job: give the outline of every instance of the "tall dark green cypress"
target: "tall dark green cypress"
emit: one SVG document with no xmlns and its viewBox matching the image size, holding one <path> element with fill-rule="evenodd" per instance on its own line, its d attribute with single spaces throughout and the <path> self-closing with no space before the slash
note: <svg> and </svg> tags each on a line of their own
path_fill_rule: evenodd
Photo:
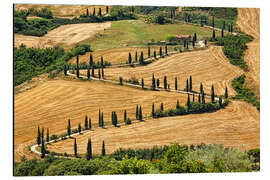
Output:
<svg viewBox="0 0 270 180">
<path fill-rule="evenodd" d="M 160 106 L 160 111 L 163 112 L 164 110 L 164 106 L 162 102 Z"/>
<path fill-rule="evenodd" d="M 89 128 L 91 131 L 92 127 L 91 118 L 89 118 Z"/>
<path fill-rule="evenodd" d="M 110 13 L 109 12 L 109 8 L 110 7 L 106 6 L 106 14 Z"/>
<path fill-rule="evenodd" d="M 177 77 L 175 77 L 175 90 L 178 90 L 178 86 Z"/>
<path fill-rule="evenodd" d="M 187 107 L 189 112 L 191 106 L 190 99 L 190 95 L 188 94 L 187 103 Z"/>
<path fill-rule="evenodd" d="M 200 83 L 200 94 L 204 93 L 203 92 L 203 85 L 204 84 Z"/>
<path fill-rule="evenodd" d="M 105 79 L 104 72 L 104 68 L 102 66 L 101 71 L 102 79 Z"/>
<path fill-rule="evenodd" d="M 138 103 L 136 106 L 136 118 L 138 121 L 139 117 L 139 114 Z"/>
<path fill-rule="evenodd" d="M 100 7 L 99 9 L 98 14 L 98 16 L 102 16 L 102 12 Z"/>
<path fill-rule="evenodd" d="M 101 127 L 101 112 L 99 108 L 99 127 Z"/>
<path fill-rule="evenodd" d="M 189 88 L 188 79 L 186 81 L 186 92 L 189 92 Z"/>
<path fill-rule="evenodd" d="M 153 118 L 155 114 L 155 110 L 154 103 L 152 103 L 152 116 Z"/>
<path fill-rule="evenodd" d="M 92 54 L 90 54 L 89 63 L 89 67 L 92 68 L 93 66 L 93 58 Z"/>
<path fill-rule="evenodd" d="M 88 120 L 88 116 L 86 114 L 85 119 L 85 130 L 88 130 L 89 129 Z"/>
<path fill-rule="evenodd" d="M 95 10 L 95 8 L 93 8 L 93 16 L 95 16 L 96 15 Z"/>
<path fill-rule="evenodd" d="M 154 49 L 153 55 L 156 60 L 156 51 Z"/>
<path fill-rule="evenodd" d="M 225 25 L 225 21 L 223 21 L 223 25 L 222 29 L 224 30 L 226 28 Z"/>
<path fill-rule="evenodd" d="M 79 56 L 77 54 L 76 59 L 76 73 L 78 79 L 79 77 Z"/>
<path fill-rule="evenodd" d="M 142 120 L 143 119 L 142 110 L 142 108 L 140 104 L 139 113 L 139 120 Z"/>
<path fill-rule="evenodd" d="M 64 75 L 67 76 L 67 68 L 65 64 L 64 67 Z"/>
<path fill-rule="evenodd" d="M 164 76 L 164 83 L 163 81 L 164 85 L 164 89 L 167 89 L 167 78 L 168 77 Z"/>
<path fill-rule="evenodd" d="M 160 45 L 160 47 L 159 54 L 161 58 L 162 56 L 162 47 Z"/>
<path fill-rule="evenodd" d="M 155 90 L 156 86 L 154 74 L 152 74 L 152 90 Z"/>
<path fill-rule="evenodd" d="M 90 70 L 91 69 L 87 68 L 87 78 L 89 81 L 90 77 Z"/>
<path fill-rule="evenodd" d="M 101 79 L 101 75 L 100 68 L 98 68 L 98 78 Z"/>
<path fill-rule="evenodd" d="M 77 147 L 76 138 L 74 138 L 74 156 L 77 157 Z"/>
<path fill-rule="evenodd" d="M 101 55 L 101 67 L 104 67 L 103 55 L 102 57 Z"/>
<path fill-rule="evenodd" d="M 165 55 L 169 55 L 168 54 L 167 44 L 165 47 Z"/>
<path fill-rule="evenodd" d="M 192 76 L 190 76 L 189 81 L 189 91 L 192 92 Z"/>
<path fill-rule="evenodd" d="M 202 96 L 202 104 L 205 104 L 205 93 L 203 91 Z"/>
<path fill-rule="evenodd" d="M 195 97 L 193 93 L 193 97 L 192 102 L 195 102 Z"/>
<path fill-rule="evenodd" d="M 124 121 L 126 124 L 127 120 L 127 113 L 125 109 L 124 111 Z"/>
<path fill-rule="evenodd" d="M 92 71 L 92 77 L 95 77 L 95 67 L 93 65 L 92 69 L 91 73 Z"/>
<path fill-rule="evenodd" d="M 219 100 L 219 105 L 222 109 L 223 106 L 222 101 L 222 97 L 220 95 Z"/>
<path fill-rule="evenodd" d="M 41 135 L 41 140 L 44 140 L 44 128 L 42 128 Z"/>
<path fill-rule="evenodd" d="M 41 158 L 44 158 L 46 154 L 46 149 L 44 141 L 44 139 L 42 139 L 41 142 Z"/>
<path fill-rule="evenodd" d="M 131 64 L 132 63 L 132 59 L 131 54 L 129 51 L 128 59 L 128 63 Z"/>
<path fill-rule="evenodd" d="M 122 85 L 123 85 L 123 78 L 121 77 L 119 77 L 119 84 Z"/>
<path fill-rule="evenodd" d="M 68 121 L 67 132 L 67 134 L 70 138 L 71 133 L 71 129 L 70 118 Z"/>
<path fill-rule="evenodd" d="M 144 64 L 144 61 L 143 52 L 141 52 L 140 59 L 140 64 Z"/>
<path fill-rule="evenodd" d="M 144 79 L 142 77 L 141 84 L 143 90 L 144 88 Z"/>
<path fill-rule="evenodd" d="M 157 80 L 157 88 L 159 88 L 160 84 L 160 80 L 158 78 Z"/>
<path fill-rule="evenodd" d="M 103 117 L 103 113 L 102 111 L 101 118 L 101 127 L 104 128 L 104 121 Z"/>
<path fill-rule="evenodd" d="M 116 126 L 115 125 L 114 112 L 115 111 L 112 111 L 111 115 L 111 119 L 112 125 Z"/>
<path fill-rule="evenodd" d="M 86 159 L 88 160 L 92 159 L 92 148 L 91 139 L 88 139 L 87 148 Z"/>
<path fill-rule="evenodd" d="M 78 127 L 78 132 L 80 135 L 81 131 L 81 124 L 79 122 Z"/>
<path fill-rule="evenodd" d="M 135 60 L 137 63 L 138 59 L 137 50 L 135 53 Z"/>
<path fill-rule="evenodd" d="M 36 142 L 37 140 L 38 147 L 41 143 L 41 136 L 40 127 L 38 126 L 37 138 Z"/>
<path fill-rule="evenodd" d="M 103 139 L 102 148 L 102 156 L 105 156 L 106 154 L 105 147 L 105 143 Z"/>
<path fill-rule="evenodd" d="M 193 36 L 192 41 L 192 46 L 194 49 L 195 45 L 195 38 Z"/>
<path fill-rule="evenodd" d="M 89 11 L 87 7 L 86 11 L 86 15 L 88 18 L 89 14 Z"/>
<path fill-rule="evenodd" d="M 198 102 L 201 103 L 201 97 L 199 93 L 198 98 Z"/>
<path fill-rule="evenodd" d="M 224 96 L 226 100 L 228 97 L 228 90 L 226 86 L 225 91 L 225 93 Z"/>
<path fill-rule="evenodd" d="M 222 27 L 221 34 L 222 39 L 224 36 L 224 29 Z"/>
<path fill-rule="evenodd" d="M 178 99 L 176 105 L 176 109 L 179 109 L 180 108 L 180 104 Z"/>
<path fill-rule="evenodd" d="M 148 57 L 152 56 L 151 55 L 150 47 L 148 45 Z"/>
<path fill-rule="evenodd" d="M 214 15 L 212 18 L 212 27 L 214 30 L 215 24 L 214 19 Z"/>
<path fill-rule="evenodd" d="M 49 128 L 47 128 L 46 141 L 48 143 L 50 139 L 49 134 Z"/>
<path fill-rule="evenodd" d="M 195 32 L 193 37 L 195 42 L 197 41 L 197 34 Z"/>
<path fill-rule="evenodd" d="M 214 85 L 212 83 L 211 90 L 211 102 L 214 103 L 215 101 L 215 96 L 214 89 Z"/>
<path fill-rule="evenodd" d="M 212 36 L 212 40 L 216 40 L 215 31 L 213 28 Z"/>
</svg>

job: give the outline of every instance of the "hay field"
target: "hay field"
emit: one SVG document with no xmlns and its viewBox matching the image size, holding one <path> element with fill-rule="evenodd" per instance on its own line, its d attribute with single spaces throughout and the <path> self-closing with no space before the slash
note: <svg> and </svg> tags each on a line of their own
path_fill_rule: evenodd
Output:
<svg viewBox="0 0 270 180">
<path fill-rule="evenodd" d="M 251 42 L 247 44 L 248 48 L 245 53 L 244 58 L 244 59 L 247 64 L 249 68 L 249 72 L 246 73 L 247 77 L 245 84 L 248 88 L 252 89 L 255 94 L 259 97 L 260 97 L 260 9 L 258 8 L 239 8 L 238 11 L 238 19 L 237 24 L 243 32 L 253 36 L 254 40 Z"/>
</svg>

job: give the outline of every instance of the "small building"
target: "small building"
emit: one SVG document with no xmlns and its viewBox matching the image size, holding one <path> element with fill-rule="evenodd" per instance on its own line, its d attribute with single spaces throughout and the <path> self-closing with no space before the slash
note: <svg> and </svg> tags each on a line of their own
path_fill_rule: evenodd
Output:
<svg viewBox="0 0 270 180">
<path fill-rule="evenodd" d="M 175 37 L 175 41 L 178 42 L 184 42 L 186 40 L 191 41 L 191 36 L 189 35 L 176 35 Z"/>
</svg>

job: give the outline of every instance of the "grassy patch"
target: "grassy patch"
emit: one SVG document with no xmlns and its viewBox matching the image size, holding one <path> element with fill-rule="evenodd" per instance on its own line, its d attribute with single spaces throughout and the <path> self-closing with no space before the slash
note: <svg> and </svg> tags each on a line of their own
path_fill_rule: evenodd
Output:
<svg viewBox="0 0 270 180">
<path fill-rule="evenodd" d="M 207 37 L 211 37 L 212 31 L 208 29 L 197 26 L 186 24 L 179 23 L 175 24 L 167 24 L 163 25 L 153 24 L 148 24 L 140 20 L 124 20 L 120 21 L 112 22 L 112 27 L 108 29 L 102 34 L 98 35 L 95 37 L 82 42 L 91 43 L 92 50 L 101 50 L 129 46 L 144 46 L 152 39 L 156 41 L 165 40 L 168 34 L 175 34 L 192 35 L 192 37 L 194 33 L 198 33 L 197 34 L 198 39 Z"/>
<path fill-rule="evenodd" d="M 261 102 L 257 101 L 257 97 L 255 95 L 250 89 L 246 88 L 244 88 L 245 76 L 244 74 L 236 78 L 232 81 L 232 86 L 237 93 L 238 93 L 234 98 L 238 99 L 242 99 L 253 105 L 259 110 L 260 110 L 260 103 Z"/>
</svg>

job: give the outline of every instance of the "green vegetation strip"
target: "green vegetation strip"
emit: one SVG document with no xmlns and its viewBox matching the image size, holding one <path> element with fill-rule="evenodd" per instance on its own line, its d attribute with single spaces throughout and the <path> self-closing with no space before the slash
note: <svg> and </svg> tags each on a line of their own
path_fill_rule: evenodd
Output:
<svg viewBox="0 0 270 180">
<path fill-rule="evenodd" d="M 103 155 L 98 155 L 94 156 L 88 160 L 86 158 L 70 159 L 57 158 L 50 155 L 44 160 L 36 160 L 38 159 L 27 160 L 24 156 L 21 163 L 15 163 L 14 170 L 14 176 L 44 176 L 75 175 L 91 175 L 114 174 L 153 174 L 176 173 L 196 173 L 207 172 L 211 173 L 218 172 L 247 172 L 257 170 L 259 170 L 259 164 L 255 163 L 260 161 L 260 149 L 252 150 L 247 152 L 238 150 L 233 148 L 224 148 L 220 145 L 210 145 L 200 144 L 196 146 L 179 145 L 177 142 L 169 146 L 158 147 L 156 146 L 146 149 L 120 149 L 109 155 L 105 154 L 105 145 L 103 149 Z"/>
<path fill-rule="evenodd" d="M 257 101 L 257 97 L 250 89 L 246 88 L 243 87 L 245 80 L 245 76 L 244 74 L 236 78 L 232 81 L 232 86 L 237 93 L 237 95 L 233 98 L 238 99 L 242 99 L 249 103 L 250 103 L 255 106 L 259 111 L 260 109 L 260 103 L 261 102 Z"/>
</svg>

